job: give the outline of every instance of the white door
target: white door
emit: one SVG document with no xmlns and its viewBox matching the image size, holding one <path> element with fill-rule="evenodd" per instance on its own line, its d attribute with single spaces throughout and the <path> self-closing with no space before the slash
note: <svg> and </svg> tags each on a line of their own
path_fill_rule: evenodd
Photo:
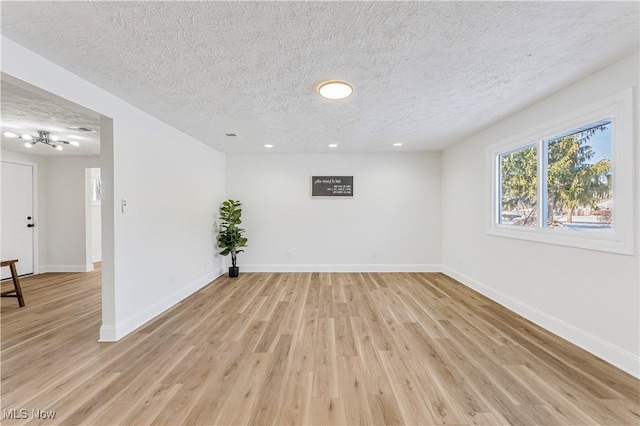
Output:
<svg viewBox="0 0 640 426">
<path fill-rule="evenodd" d="M 16 266 L 19 275 L 31 274 L 35 271 L 33 257 L 34 251 L 34 233 L 33 228 L 35 221 L 33 215 L 33 166 L 13 163 L 3 161 L 1 165 L 1 227 L 1 254 L 2 260 L 18 259 Z M 2 268 L 2 279 L 10 277 L 9 267 Z"/>
</svg>

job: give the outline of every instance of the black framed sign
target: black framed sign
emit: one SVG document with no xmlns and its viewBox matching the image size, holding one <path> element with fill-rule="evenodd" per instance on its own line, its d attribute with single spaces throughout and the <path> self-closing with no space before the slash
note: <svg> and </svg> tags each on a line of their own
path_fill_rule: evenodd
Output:
<svg viewBox="0 0 640 426">
<path fill-rule="evenodd" d="M 312 176 L 312 197 L 353 197 L 353 176 Z"/>
</svg>

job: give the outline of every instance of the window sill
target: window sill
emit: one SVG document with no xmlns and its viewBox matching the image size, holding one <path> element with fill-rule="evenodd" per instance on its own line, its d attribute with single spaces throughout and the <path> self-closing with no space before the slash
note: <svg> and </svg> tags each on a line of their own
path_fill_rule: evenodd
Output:
<svg viewBox="0 0 640 426">
<path fill-rule="evenodd" d="M 493 226 L 486 231 L 488 235 L 501 237 L 518 239 L 577 248 L 628 255 L 635 255 L 630 234 L 626 240 L 616 240 L 616 234 L 612 231 L 604 231 L 596 233 L 590 232 L 586 235 L 579 231 L 552 229 L 528 228 L 514 228 L 510 226 Z"/>
</svg>

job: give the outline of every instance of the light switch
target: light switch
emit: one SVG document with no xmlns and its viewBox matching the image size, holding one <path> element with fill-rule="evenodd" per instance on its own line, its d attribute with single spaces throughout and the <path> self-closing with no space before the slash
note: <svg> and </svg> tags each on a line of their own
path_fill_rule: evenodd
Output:
<svg viewBox="0 0 640 426">
<path fill-rule="evenodd" d="M 124 199 L 122 199 L 121 202 L 121 210 L 122 214 L 125 214 L 127 209 L 127 201 Z"/>
</svg>

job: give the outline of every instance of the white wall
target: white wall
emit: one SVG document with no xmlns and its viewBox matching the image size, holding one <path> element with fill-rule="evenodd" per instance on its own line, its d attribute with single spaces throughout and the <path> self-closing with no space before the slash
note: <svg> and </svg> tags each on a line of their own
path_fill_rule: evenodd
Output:
<svg viewBox="0 0 640 426">
<path fill-rule="evenodd" d="M 225 166 L 224 155 L 159 122 L 153 122 L 149 116 L 142 116 L 129 121 L 123 117 L 114 119 L 115 167 L 115 238 L 117 315 L 125 319 L 122 325 L 127 331 L 133 329 L 218 277 L 222 272 L 222 258 L 216 254 L 214 231 L 218 207 L 224 198 Z M 122 199 L 127 201 L 126 213 L 122 213 L 121 206 Z M 103 268 L 105 255 L 103 251 Z"/>
<path fill-rule="evenodd" d="M 222 271 L 220 258 L 215 255 L 213 229 L 218 207 L 225 197 L 225 170 L 224 155 L 103 90 L 2 36 L 2 69 L 5 78 L 21 80 L 104 115 L 101 121 L 101 146 L 100 165 L 103 181 L 102 217 L 103 221 L 103 322 L 100 332 L 101 340 L 117 340 L 217 277 Z M 129 204 L 124 214 L 120 208 L 123 198 Z"/>
<path fill-rule="evenodd" d="M 440 262 L 440 153 L 340 154 L 321 155 L 227 155 L 227 197 L 243 202 L 243 223 L 248 241 L 248 249 L 238 257 L 241 271 L 355 271 L 359 270 L 412 271 L 438 269 Z M 354 198 L 311 198 L 311 179 L 312 175 L 354 175 Z"/>
<path fill-rule="evenodd" d="M 92 220 L 86 213 L 87 196 L 85 184 L 85 169 L 99 166 L 99 157 L 64 157 L 62 158 L 48 158 L 46 177 L 47 181 L 47 206 L 46 217 L 48 233 L 48 264 L 41 263 L 42 272 L 81 272 L 93 270 L 91 259 L 87 254 L 86 245 L 86 235 L 87 221 Z"/>
<path fill-rule="evenodd" d="M 489 221 L 490 171 L 485 159 L 487 146 L 630 87 L 635 87 L 636 103 L 639 75 L 638 70 L 639 56 L 635 54 L 581 81 L 444 151 L 442 156 L 443 264 L 446 272 L 524 316 L 635 375 L 639 376 L 640 332 L 640 312 L 637 199 L 635 203 L 635 255 L 629 256 L 492 236 L 485 234 Z M 637 175 L 638 138 L 636 126 L 635 154 Z M 623 184 L 633 185 L 636 181 Z"/>
</svg>

